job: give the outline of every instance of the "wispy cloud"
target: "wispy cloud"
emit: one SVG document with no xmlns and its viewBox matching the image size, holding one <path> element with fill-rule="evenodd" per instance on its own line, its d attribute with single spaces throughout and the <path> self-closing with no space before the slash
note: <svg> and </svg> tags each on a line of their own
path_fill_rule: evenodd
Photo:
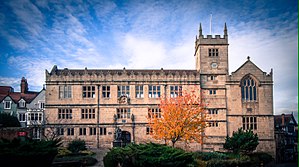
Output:
<svg viewBox="0 0 299 167">
<path fill-rule="evenodd" d="M 7 67 L 1 67 L 0 84 L 19 82 L 21 76 L 26 76 L 31 85 L 41 87 L 44 82 L 44 69 L 50 70 L 54 64 L 62 68 L 124 68 L 151 68 L 194 69 L 194 39 L 198 32 L 199 21 L 203 26 L 204 35 L 209 34 L 210 14 L 213 14 L 212 26 L 213 34 L 223 34 L 223 24 L 227 22 L 229 34 L 229 58 L 230 72 L 235 70 L 246 61 L 246 57 L 250 56 L 252 61 L 264 71 L 269 72 L 272 67 L 274 71 L 274 88 L 275 112 L 281 112 L 287 110 L 296 110 L 297 102 L 291 99 L 298 99 L 297 91 L 298 47 L 298 37 L 297 23 L 298 13 L 296 7 L 298 2 L 286 2 L 282 0 L 278 0 L 274 3 L 266 1 L 239 1 L 241 2 L 217 0 L 219 1 L 200 0 L 181 1 L 175 0 L 167 1 L 145 1 L 141 2 L 136 0 L 124 1 L 97 1 L 93 0 L 83 1 L 79 0 L 62 2 L 63 1 L 49 1 L 45 0 L 37 1 L 23 0 L 25 1 L 0 1 L 0 43 L 7 44 L 6 53 L 1 53 L 1 58 L 8 62 Z M 17 71 L 14 75 L 19 77 L 8 77 L 8 71 L 13 68 Z"/>
</svg>

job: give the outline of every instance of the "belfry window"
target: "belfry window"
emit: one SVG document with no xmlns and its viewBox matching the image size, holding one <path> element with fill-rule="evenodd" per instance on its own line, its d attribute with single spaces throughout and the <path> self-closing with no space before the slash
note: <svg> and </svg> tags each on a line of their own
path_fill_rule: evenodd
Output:
<svg viewBox="0 0 299 167">
<path fill-rule="evenodd" d="M 208 49 L 209 53 L 209 57 L 212 57 L 220 55 L 219 54 L 218 49 Z"/>
<path fill-rule="evenodd" d="M 241 87 L 242 100 L 245 101 L 256 101 L 257 99 L 257 93 L 256 82 L 250 77 L 246 77 L 246 78 L 242 80 Z"/>
</svg>

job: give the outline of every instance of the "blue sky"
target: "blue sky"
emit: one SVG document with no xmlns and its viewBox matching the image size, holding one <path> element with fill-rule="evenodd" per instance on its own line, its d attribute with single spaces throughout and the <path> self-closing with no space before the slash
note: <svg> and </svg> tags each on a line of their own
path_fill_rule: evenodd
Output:
<svg viewBox="0 0 299 167">
<path fill-rule="evenodd" d="M 218 34 L 223 35 L 224 22 L 227 22 L 229 39 L 229 71 L 233 72 L 246 61 L 248 55 L 259 68 L 268 73 L 273 67 L 274 75 L 274 106 L 276 115 L 285 112 L 295 112 L 296 116 L 298 112 L 298 6 L 297 0 L 261 0 L 257 1 L 251 0 L 246 1 L 220 0 L 190 0 L 186 1 L 176 0 L 155 1 L 127 0 L 112 1 L 74 0 L 70 1 L 50 0 L 1 0 L 0 5 L 0 54 L 1 60 L 0 85 L 12 85 L 18 92 L 21 77 L 27 77 L 29 85 L 29 89 L 39 91 L 44 83 L 45 77 L 45 70 L 51 70 L 54 64 L 61 68 L 133 68 L 138 69 L 142 68 L 195 69 L 194 52 L 194 41 L 198 31 L 199 24 L 201 21 L 204 35 L 210 34 L 210 17 L 212 13 L 212 35 Z"/>
</svg>

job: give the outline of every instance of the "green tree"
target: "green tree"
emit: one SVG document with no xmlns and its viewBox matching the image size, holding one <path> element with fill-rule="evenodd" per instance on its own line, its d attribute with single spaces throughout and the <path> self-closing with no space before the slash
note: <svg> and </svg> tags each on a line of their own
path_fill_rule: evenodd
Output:
<svg viewBox="0 0 299 167">
<path fill-rule="evenodd" d="M 252 152 L 255 150 L 259 143 L 258 141 L 258 137 L 256 133 L 254 134 L 252 130 L 242 130 L 242 128 L 239 128 L 238 131 L 234 132 L 233 133 L 232 137 L 227 136 L 224 144 L 224 148 L 231 151 L 236 154 L 241 153 L 247 154 Z"/>
<path fill-rule="evenodd" d="M 19 127 L 21 126 L 19 121 L 17 117 L 11 115 L 6 113 L 1 113 L 0 116 L 0 127 Z"/>
</svg>

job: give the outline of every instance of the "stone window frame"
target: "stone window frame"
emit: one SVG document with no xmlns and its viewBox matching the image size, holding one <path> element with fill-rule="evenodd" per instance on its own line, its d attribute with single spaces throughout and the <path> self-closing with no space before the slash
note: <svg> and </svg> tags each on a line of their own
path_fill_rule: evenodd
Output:
<svg viewBox="0 0 299 167">
<path fill-rule="evenodd" d="M 105 98 L 111 98 L 111 89 L 110 85 L 103 85 L 102 88 L 102 97 Z"/>
<path fill-rule="evenodd" d="M 74 136 L 74 132 L 75 134 L 74 130 L 75 132 L 74 128 L 67 128 L 67 136 Z"/>
<path fill-rule="evenodd" d="M 135 85 L 135 97 L 138 98 L 144 98 L 144 85 Z"/>
<path fill-rule="evenodd" d="M 154 117 L 158 118 L 162 118 L 161 109 L 158 107 L 154 107 L 152 108 L 148 108 L 148 118 L 154 118 Z"/>
<path fill-rule="evenodd" d="M 95 108 L 81 108 L 81 119 L 95 119 Z"/>
<path fill-rule="evenodd" d="M 257 117 L 255 116 L 243 116 L 242 119 L 242 126 L 243 130 L 247 130 L 251 129 L 253 130 L 257 130 Z"/>
<path fill-rule="evenodd" d="M 218 57 L 219 55 L 219 48 L 209 48 L 208 51 L 208 56 L 211 57 Z"/>
<path fill-rule="evenodd" d="M 242 78 L 240 83 L 241 91 L 241 97 L 243 102 L 254 102 L 258 101 L 258 87 L 259 83 L 257 79 L 254 77 L 250 75 L 246 75 L 246 76 Z"/>
<path fill-rule="evenodd" d="M 96 135 L 97 133 L 97 128 L 95 127 L 89 127 L 89 135 L 91 136 L 92 135 Z"/>
<path fill-rule="evenodd" d="M 72 109 L 68 108 L 59 108 L 58 111 L 58 119 L 72 119 Z"/>
<path fill-rule="evenodd" d="M 149 135 L 153 133 L 153 129 L 149 126 L 147 126 L 146 129 L 146 135 Z"/>
<path fill-rule="evenodd" d="M 170 97 L 173 98 L 180 96 L 182 96 L 182 89 L 183 89 L 182 85 L 170 85 Z"/>
<path fill-rule="evenodd" d="M 124 95 L 128 97 L 130 97 L 130 85 L 118 85 L 117 88 L 117 97 L 120 97 Z"/>
<path fill-rule="evenodd" d="M 131 117 L 131 112 L 130 108 L 118 108 L 117 107 L 116 112 L 117 119 L 130 119 Z"/>
<path fill-rule="evenodd" d="M 63 99 L 72 98 L 72 86 L 70 85 L 60 85 L 59 88 L 59 99 Z"/>
<path fill-rule="evenodd" d="M 64 134 L 64 128 L 57 127 L 56 130 L 57 135 L 59 136 L 63 136 Z"/>
<path fill-rule="evenodd" d="M 82 86 L 82 98 L 95 98 L 95 94 L 96 90 L 95 92 L 95 86 L 89 85 L 84 85 L 86 86 Z"/>
<path fill-rule="evenodd" d="M 107 128 L 105 127 L 99 127 L 99 132 L 100 134 L 98 135 L 107 135 Z"/>
<path fill-rule="evenodd" d="M 148 97 L 151 98 L 157 98 L 161 97 L 161 85 L 148 85 Z"/>
<path fill-rule="evenodd" d="M 209 89 L 209 95 L 216 95 L 217 94 L 217 90 L 215 89 Z"/>
<path fill-rule="evenodd" d="M 217 75 L 208 75 L 208 80 L 211 81 L 215 81 L 217 79 Z"/>
<path fill-rule="evenodd" d="M 218 113 L 219 110 L 215 108 L 211 108 L 209 109 L 208 110 L 208 114 L 212 114 L 215 115 L 213 114 L 217 115 L 219 112 Z"/>
<path fill-rule="evenodd" d="M 208 122 L 208 125 L 206 126 L 211 127 L 219 127 L 219 122 L 217 121 L 212 121 Z"/>
<path fill-rule="evenodd" d="M 85 136 L 87 133 L 86 128 L 79 128 L 79 135 L 81 136 Z"/>
</svg>

